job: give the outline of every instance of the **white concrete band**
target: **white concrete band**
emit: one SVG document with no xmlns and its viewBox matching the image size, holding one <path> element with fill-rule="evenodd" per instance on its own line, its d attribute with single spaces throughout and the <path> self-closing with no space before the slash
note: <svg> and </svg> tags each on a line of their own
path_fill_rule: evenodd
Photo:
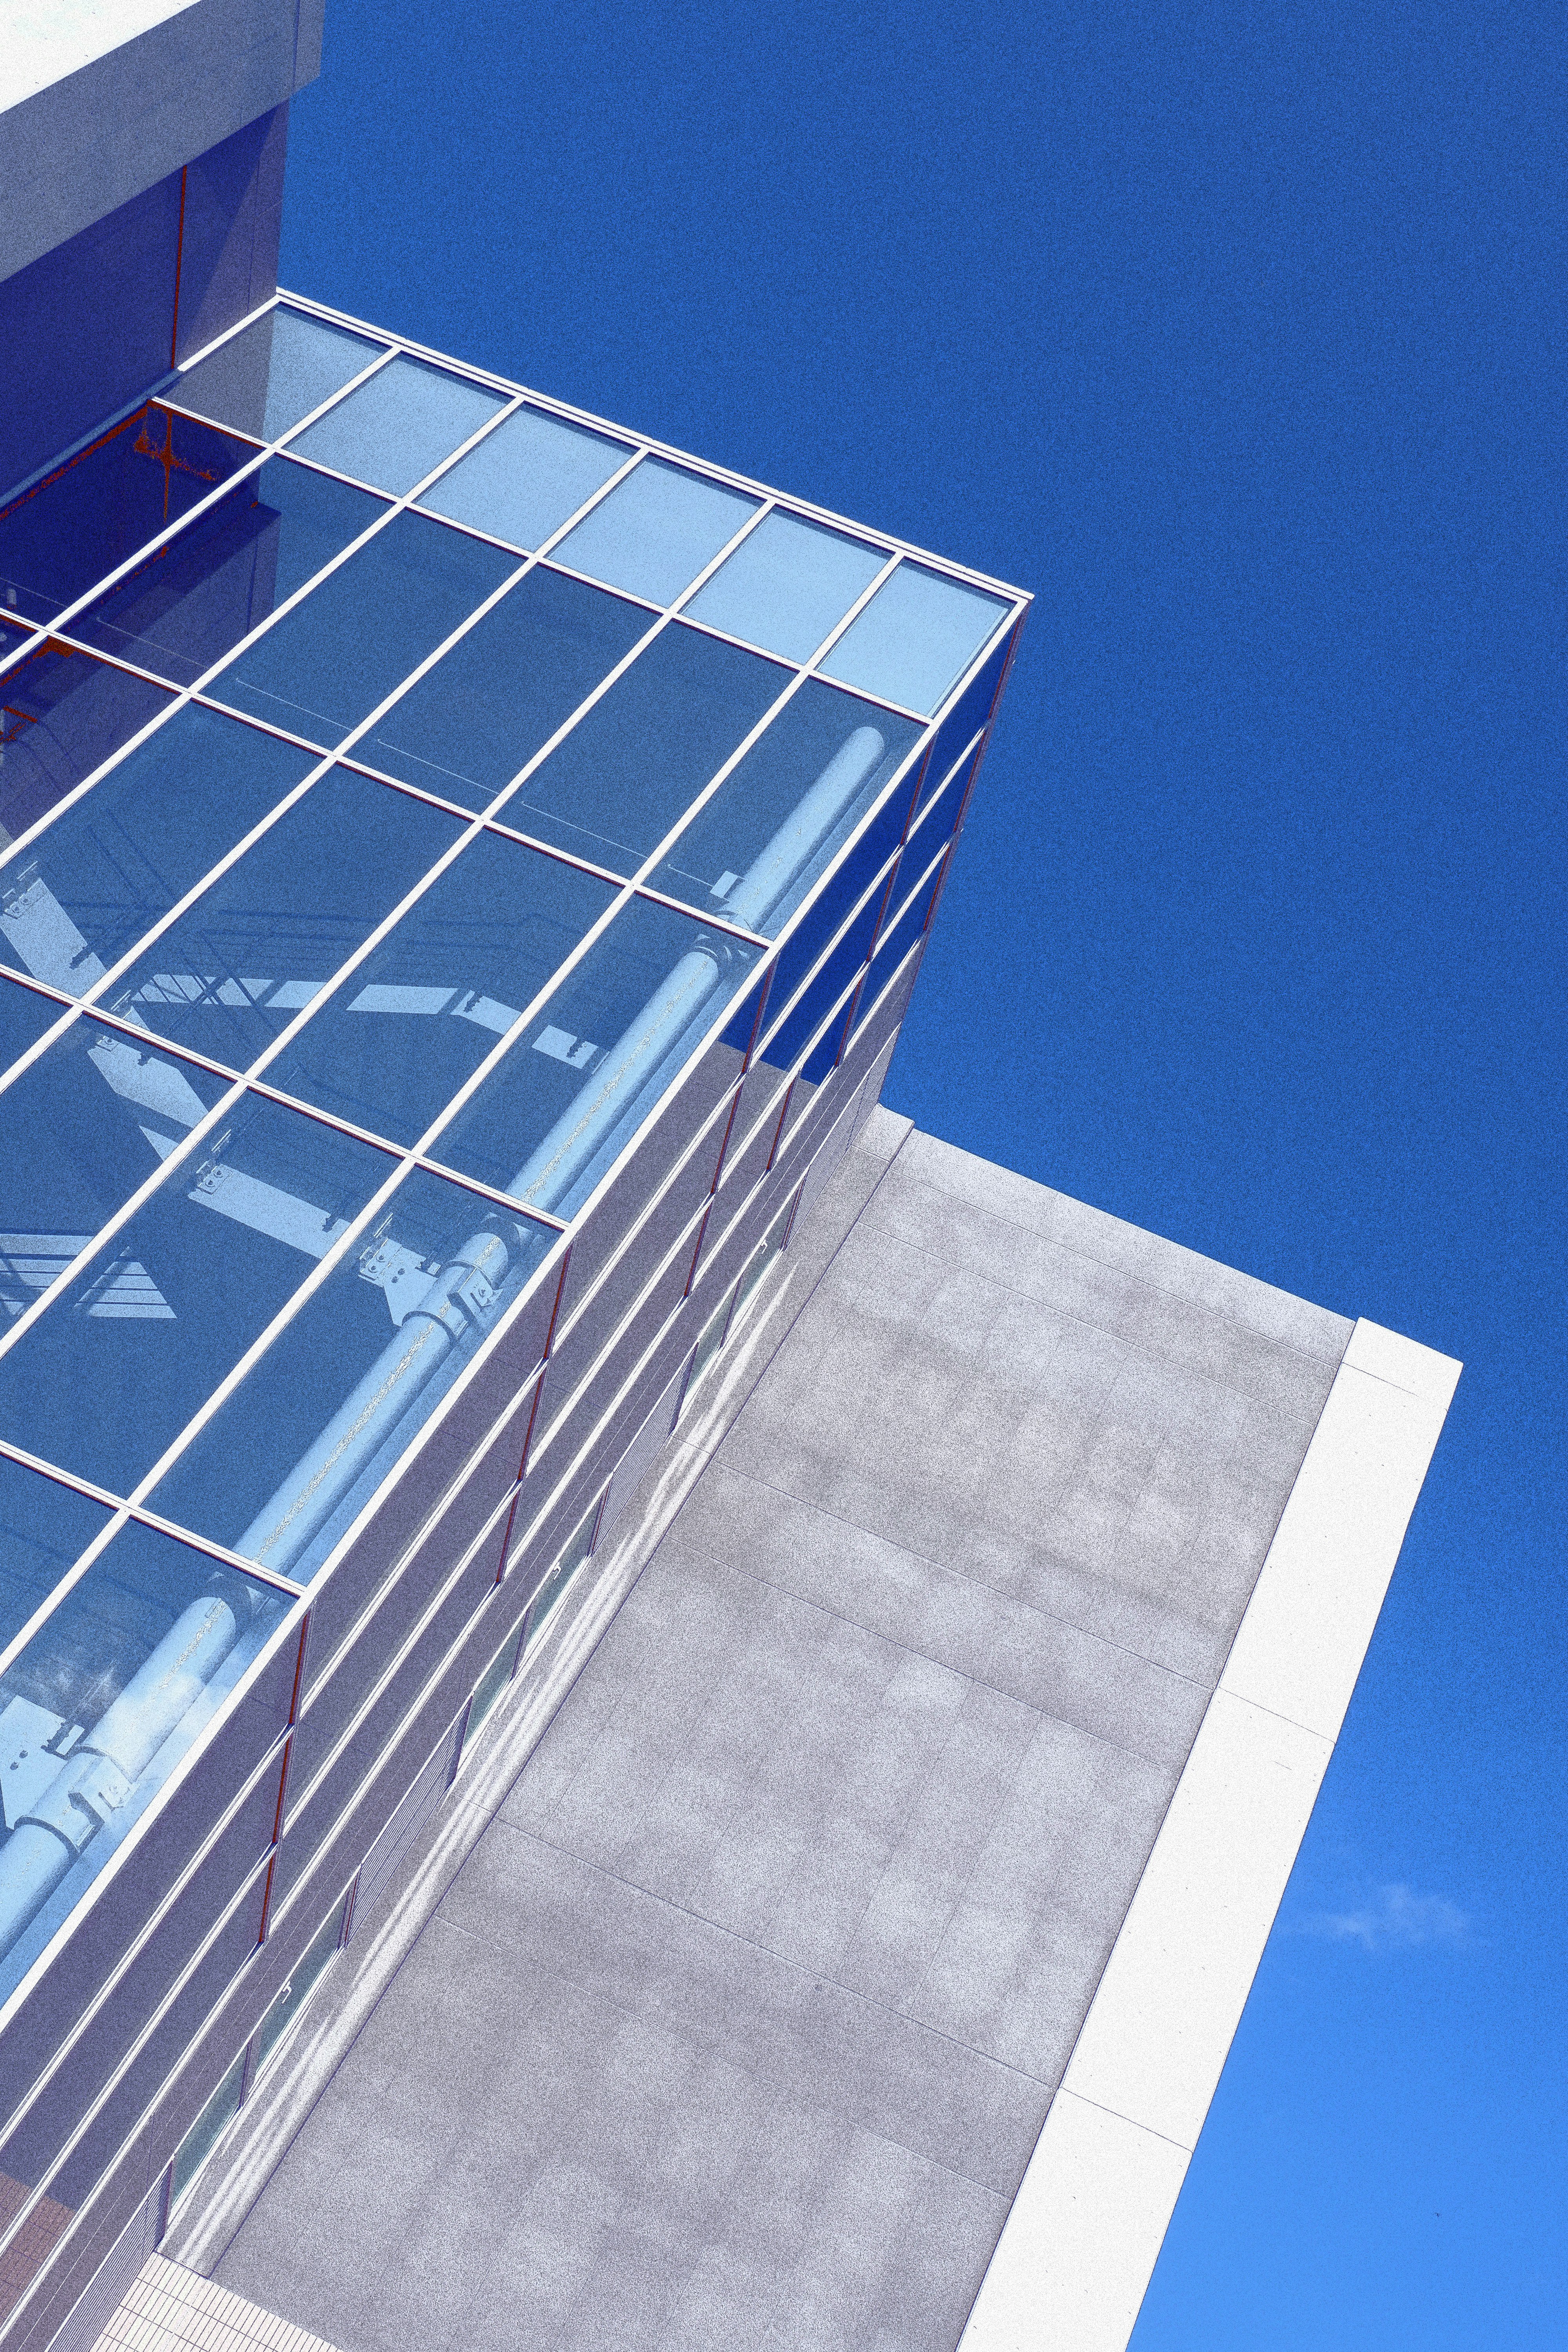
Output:
<svg viewBox="0 0 1568 2352">
<path fill-rule="evenodd" d="M 1124 2352 L 1324 1774 L 1461 1368 L 1452 1360 L 1368 1322 L 1357 1322 L 1234 1643 L 966 2324 L 960 2352 Z"/>
</svg>

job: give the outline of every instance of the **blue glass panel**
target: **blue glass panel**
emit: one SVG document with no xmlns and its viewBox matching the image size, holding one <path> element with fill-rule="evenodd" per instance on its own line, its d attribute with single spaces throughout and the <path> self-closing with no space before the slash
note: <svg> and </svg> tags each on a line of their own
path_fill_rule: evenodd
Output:
<svg viewBox="0 0 1568 2352">
<path fill-rule="evenodd" d="M 629 873 L 653 849 L 783 690 L 790 675 L 780 667 L 673 623 L 663 630 L 499 812 L 502 821 L 567 850 Z"/>
<path fill-rule="evenodd" d="M 76 1022 L 7 1088 L 0 1102 L 0 1328 L 25 1310 L 90 1243 L 105 1221 L 157 1171 L 160 1161 L 221 1097 L 225 1083 L 201 1069 L 92 1022 Z"/>
<path fill-rule="evenodd" d="M 0 1839 L 0 1997 L 9 1991 L 148 1808 L 291 1605 L 289 1597 L 143 1526 L 125 1526 L 55 1609 L 0 1679 L 0 1749 L 4 1753 L 5 1833 Z"/>
<path fill-rule="evenodd" d="M 540 853 L 486 834 L 475 839 L 353 973 L 317 1010 L 268 1073 L 272 1083 L 406 1146 L 422 1134 L 615 896 L 610 886 Z"/>
<path fill-rule="evenodd" d="M 117 1492 L 124 1493 L 142 1476 L 388 1174 L 393 1164 L 371 1148 L 255 1096 L 237 1104 L 205 1150 L 169 1167 L 155 1192 L 0 1360 L 0 1435 Z"/>
<path fill-rule="evenodd" d="M 451 1164 L 555 1216 L 570 1216 L 616 1157 L 733 997 L 761 952 L 640 898 L 626 904 L 440 1139 L 440 1156 Z"/>
<path fill-rule="evenodd" d="M 505 405 L 504 396 L 419 361 L 400 355 L 331 408 L 291 445 L 298 454 L 399 495 L 406 492 Z"/>
<path fill-rule="evenodd" d="M 64 1008 L 8 979 L 0 979 L 0 1076 L 60 1018 Z"/>
<path fill-rule="evenodd" d="M 816 897 L 805 907 L 796 924 L 781 947 L 769 999 L 768 1018 L 774 1021 L 785 1011 L 788 1002 L 873 880 L 885 868 L 897 848 L 901 829 L 904 785 L 900 782 L 892 797 L 875 814 L 840 868 L 821 887 Z"/>
<path fill-rule="evenodd" d="M 794 660 L 805 662 L 882 568 L 887 556 L 835 532 L 775 509 L 749 535 L 686 608 L 694 617 Z"/>
<path fill-rule="evenodd" d="M 879 989 L 926 927 L 945 867 L 945 852 L 933 872 L 927 866 L 912 888 L 906 888 L 907 876 L 902 869 L 886 924 L 875 950 L 873 989 Z"/>
<path fill-rule="evenodd" d="M 383 347 L 366 339 L 279 306 L 256 321 L 183 375 L 170 397 L 201 415 L 265 441 L 277 439 L 369 365 Z"/>
<path fill-rule="evenodd" d="M 1003 600 L 964 586 L 906 562 L 899 567 L 842 637 L 823 665 L 824 673 L 860 690 L 930 715 L 1011 608 Z"/>
<path fill-rule="evenodd" d="M 970 759 L 962 761 L 940 793 L 924 794 L 906 845 L 908 860 L 927 864 L 943 839 L 952 833 L 958 823 L 981 755 L 978 750 Z"/>
<path fill-rule="evenodd" d="M 673 602 L 742 525 L 760 501 L 647 457 L 555 550 L 563 562 L 610 585 L 664 606 Z"/>
<path fill-rule="evenodd" d="M 499 1209 L 449 1181 L 417 1169 L 407 1176 L 366 1242 L 302 1307 L 156 1490 L 156 1507 L 166 1515 L 296 1579 L 312 1575 L 557 1241 L 553 1230 Z"/>
<path fill-rule="evenodd" d="M 0 510 L 0 602 L 31 618 L 46 620 L 87 590 L 161 530 L 192 509 L 255 454 L 247 444 L 152 403 Z"/>
<path fill-rule="evenodd" d="M 42 642 L 0 684 L 0 848 L 17 838 L 155 717 L 170 699 L 164 691 L 53 639 Z"/>
<path fill-rule="evenodd" d="M 310 754 L 198 707 L 187 705 L 128 756 L 40 837 L 0 866 L 0 960 L 73 993 L 85 991 L 310 771 Z"/>
<path fill-rule="evenodd" d="M 631 451 L 617 442 L 526 406 L 509 417 L 434 485 L 419 503 L 434 512 L 473 526 L 531 551 L 551 536 L 626 462 Z"/>
<path fill-rule="evenodd" d="M 110 1009 L 237 1068 L 245 1069 L 328 983 L 340 966 L 461 834 L 462 821 L 351 771 L 330 771 L 215 884 L 127 974 Z"/>
<path fill-rule="evenodd" d="M 7 1644 L 51 1594 L 62 1576 L 109 1521 L 110 1509 L 44 1475 L 0 1455 L 0 1645 Z"/>
<path fill-rule="evenodd" d="M 660 891 L 775 937 L 920 737 L 917 725 L 809 680 L 783 709 L 710 801 L 697 814 L 650 880 Z M 897 840 L 913 782 L 898 791 Z"/>
<path fill-rule="evenodd" d="M 870 953 L 871 944 L 887 895 L 886 882 L 879 882 L 855 914 L 845 931 L 763 1049 L 763 1058 L 776 1068 L 788 1069 L 802 1054 Z"/>
<path fill-rule="evenodd" d="M 216 698 L 325 742 L 335 743 L 390 693 L 513 570 L 515 559 L 441 524 L 407 512 L 399 515 L 237 659 L 210 688 Z"/>
<path fill-rule="evenodd" d="M 366 762 L 479 810 L 490 802 L 650 626 L 647 610 L 536 566 L 392 709 L 361 746 Z"/>
<path fill-rule="evenodd" d="M 176 540 L 164 546 L 72 624 L 72 635 L 183 685 L 191 684 L 368 527 L 385 509 L 382 500 L 279 457 L 269 460 Z"/>
<path fill-rule="evenodd" d="M 1016 636 L 1016 630 L 994 651 L 938 729 L 924 769 L 918 808 L 936 794 L 965 751 L 988 722 L 1011 646 Z"/>
</svg>

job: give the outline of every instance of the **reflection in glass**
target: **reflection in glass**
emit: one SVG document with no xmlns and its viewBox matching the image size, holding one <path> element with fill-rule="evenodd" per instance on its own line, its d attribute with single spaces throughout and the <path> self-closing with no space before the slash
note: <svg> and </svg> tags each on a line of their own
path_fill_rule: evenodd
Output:
<svg viewBox="0 0 1568 2352">
<path fill-rule="evenodd" d="M 539 565 L 530 572 L 388 711 L 361 747 L 367 763 L 479 810 L 486 807 L 648 629 L 651 616 L 643 609 Z"/>
<path fill-rule="evenodd" d="M 304 1580 L 314 1573 L 556 1243 L 555 1230 L 487 1202 L 455 1183 L 417 1168 L 409 1172 L 364 1240 L 303 1306 L 154 1491 L 159 1511 L 265 1565 Z"/>
<path fill-rule="evenodd" d="M 419 501 L 427 509 L 532 551 L 548 539 L 625 463 L 631 451 L 609 438 L 525 406 L 510 416 L 433 486 Z"/>
<path fill-rule="evenodd" d="M 837 533 L 774 509 L 742 543 L 686 608 L 693 617 L 795 661 L 805 662 L 882 568 L 887 557 Z"/>
<path fill-rule="evenodd" d="M 279 457 L 268 461 L 184 533 L 163 547 L 72 624 L 73 635 L 180 684 L 188 686 L 370 526 L 384 508 L 382 500 Z"/>
<path fill-rule="evenodd" d="M 255 2037 L 255 2073 L 258 2074 L 278 2044 L 297 2020 L 311 1992 L 340 1948 L 347 1897 L 338 1904 L 294 1968 L 289 1979 L 269 2007 Z"/>
<path fill-rule="evenodd" d="M 279 306 L 251 324 L 184 374 L 171 395 L 182 406 L 264 441 L 276 440 L 370 364 L 383 347 L 366 339 Z"/>
<path fill-rule="evenodd" d="M 331 408 L 290 444 L 295 453 L 399 496 L 406 492 L 505 405 L 504 396 L 424 362 L 400 354 Z"/>
<path fill-rule="evenodd" d="M 129 1493 L 309 1274 L 395 1165 L 367 1146 L 252 1095 L 239 1099 L 204 1148 L 165 1169 L 163 1180 L 122 1228 L 95 1254 L 0 1361 L 0 1435 L 118 1494 Z M 173 1106 L 147 1124 L 152 1150 L 172 1150 L 179 1120 Z"/>
<path fill-rule="evenodd" d="M 55 1589 L 62 1577 L 112 1517 L 109 1508 L 42 1475 L 0 1455 L 0 1647 L 8 1644 Z M 4 1799 L 4 1780 L 0 1777 L 0 1804 Z"/>
<path fill-rule="evenodd" d="M 268 1072 L 271 1083 L 405 1146 L 419 1138 L 611 902 L 613 887 L 552 857 L 487 833 L 477 836 L 310 1019 Z M 560 1043 L 561 1061 L 576 1069 L 572 1055 L 597 1051 L 574 1037 Z"/>
<path fill-rule="evenodd" d="M 808 679 L 690 823 L 651 878 L 651 887 L 772 938 L 783 928 L 919 738 L 917 725 Z"/>
<path fill-rule="evenodd" d="M 644 899 L 633 898 L 619 911 L 442 1137 L 441 1158 L 527 1204 L 564 1218 L 572 1215 L 644 1120 L 742 985 L 763 951 Z"/>
<path fill-rule="evenodd" d="M 291 1606 L 290 1598 L 151 1528 L 131 1522 L 68 1591 L 0 1678 L 0 1789 L 4 1793 L 4 1834 L 0 1838 L 0 1994 L 7 1993 L 122 1842 Z"/>
<path fill-rule="evenodd" d="M 906 561 L 893 572 L 821 665 L 824 674 L 858 689 L 930 715 L 1011 608 L 1004 600 L 952 582 Z"/>
<path fill-rule="evenodd" d="M 65 1007 L 12 981 L 0 977 L 0 1076 L 62 1016 Z"/>
<path fill-rule="evenodd" d="M 330 771 L 208 888 L 189 910 L 126 974 L 110 1008 L 123 1017 L 240 1069 L 247 1068 L 331 979 L 342 963 L 461 834 L 462 820 L 341 767 Z"/>
<path fill-rule="evenodd" d="M 241 2105 L 247 2053 L 243 2050 L 181 2144 L 174 2160 L 171 2193 L 171 2207 L 184 2194 Z"/>
<path fill-rule="evenodd" d="M 209 688 L 216 699 L 332 745 L 375 707 L 515 569 L 515 559 L 437 522 L 405 511 L 239 656 Z"/>
<path fill-rule="evenodd" d="M 78 1021 L 15 1080 L 0 1100 L 0 1327 L 20 1316 L 90 1244 L 103 1223 L 158 1170 L 161 1160 L 222 1096 L 225 1082 L 198 1067 L 92 1023 Z M 144 1267 L 128 1265 L 95 1302 L 100 1316 L 120 1315 L 153 1297 Z"/>
<path fill-rule="evenodd" d="M 502 821 L 562 848 L 629 874 L 650 853 L 786 686 L 790 674 L 778 666 L 675 623 L 658 635 L 498 813 Z"/>
<path fill-rule="evenodd" d="M 82 993 L 309 772 L 312 755 L 195 705 L 186 705 L 129 755 L 36 841 L 7 862 L 0 853 L 0 960 L 72 993 Z"/>
<path fill-rule="evenodd" d="M 646 458 L 578 525 L 555 551 L 563 564 L 662 606 L 672 603 L 740 529 L 760 502 L 653 458 Z"/>
<path fill-rule="evenodd" d="M 5 677 L 0 696 L 0 853 L 157 716 L 169 698 L 163 689 L 49 638 Z"/>
<path fill-rule="evenodd" d="M 152 403 L 0 510 L 0 601 L 26 616 L 46 621 L 198 503 L 255 454 L 247 444 Z"/>
</svg>

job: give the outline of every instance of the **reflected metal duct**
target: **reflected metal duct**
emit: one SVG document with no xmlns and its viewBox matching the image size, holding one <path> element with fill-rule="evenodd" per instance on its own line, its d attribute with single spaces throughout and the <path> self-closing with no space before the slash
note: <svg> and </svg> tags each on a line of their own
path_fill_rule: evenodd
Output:
<svg viewBox="0 0 1568 2352">
<path fill-rule="evenodd" d="M 452 1346 L 490 1328 L 499 1316 L 509 1251 L 500 1236 L 487 1226 L 466 1242 L 407 1314 L 395 1337 L 233 1548 L 245 1557 L 286 1573 L 442 1366 Z M 505 1189 L 511 1197 L 548 1213 L 567 1196 L 585 1169 L 629 1134 L 684 1056 L 691 1032 L 708 1019 L 711 997 L 731 959 L 728 942 L 716 936 L 684 953 Z M 725 915 L 747 929 L 759 929 L 860 793 L 885 754 L 885 740 L 874 727 L 857 728 L 723 900 Z"/>
<path fill-rule="evenodd" d="M 237 1639 L 247 1613 L 237 1578 L 232 1601 L 212 1591 L 190 1604 L 89 1734 L 80 1740 L 0 1848 L 0 1956 L 10 1949 L 98 1833 L 133 1797 L 137 1784 L 162 1746 L 201 1697 Z"/>
</svg>

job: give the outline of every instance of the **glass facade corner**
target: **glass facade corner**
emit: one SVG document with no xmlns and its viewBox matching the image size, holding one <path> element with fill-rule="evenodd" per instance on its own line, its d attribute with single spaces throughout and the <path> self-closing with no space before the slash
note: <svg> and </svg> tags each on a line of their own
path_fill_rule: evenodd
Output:
<svg viewBox="0 0 1568 2352">
<path fill-rule="evenodd" d="M 1026 602 L 1014 593 L 358 322 L 282 296 L 191 356 L 0 507 L 0 2263 L 22 2325 L 152 2166 L 177 2198 L 241 2106 L 351 1927 L 355 1875 L 425 1812 L 571 1592 L 589 1585 L 596 1540 L 705 1377 L 887 1063 Z"/>
</svg>

